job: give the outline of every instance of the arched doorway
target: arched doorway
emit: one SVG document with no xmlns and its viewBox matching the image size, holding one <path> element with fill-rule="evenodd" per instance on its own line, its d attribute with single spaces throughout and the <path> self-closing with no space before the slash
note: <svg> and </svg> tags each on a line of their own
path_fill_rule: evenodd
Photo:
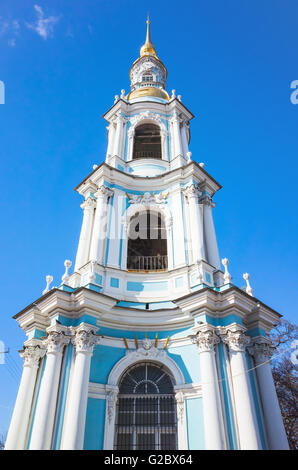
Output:
<svg viewBox="0 0 298 470">
<path fill-rule="evenodd" d="M 114 450 L 173 450 L 177 449 L 177 422 L 176 405 L 173 385 L 174 379 L 164 366 L 149 362 L 142 362 L 134 365 L 125 371 L 120 380 L 119 388 L 119 392 L 116 410 Z"/>
<path fill-rule="evenodd" d="M 147 210 L 136 214 L 130 221 L 128 236 L 127 255 L 127 269 L 135 271 L 157 271 L 166 270 L 168 266 L 167 245 L 167 233 L 164 221 L 164 219 L 160 213 L 153 211 Z"/>
<path fill-rule="evenodd" d="M 133 152 L 133 159 L 146 158 L 162 159 L 161 148 L 161 139 L 159 126 L 152 124 L 144 123 L 146 124 L 139 125 L 135 130 Z"/>
</svg>

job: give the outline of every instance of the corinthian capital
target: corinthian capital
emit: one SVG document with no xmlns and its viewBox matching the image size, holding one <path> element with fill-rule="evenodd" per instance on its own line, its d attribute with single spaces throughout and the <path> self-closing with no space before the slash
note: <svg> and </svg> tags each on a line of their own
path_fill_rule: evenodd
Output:
<svg viewBox="0 0 298 470">
<path fill-rule="evenodd" d="M 45 349 L 40 347 L 41 346 L 25 346 L 24 350 L 20 352 L 20 356 L 24 359 L 24 367 L 38 367 L 40 359 L 45 355 Z"/>
<path fill-rule="evenodd" d="M 58 354 L 62 353 L 64 346 L 68 344 L 70 342 L 70 338 L 71 337 L 67 336 L 68 331 L 68 328 L 60 325 L 54 325 L 46 329 L 47 330 L 48 336 L 44 342 L 45 346 L 47 350 L 47 354 Z"/>
<path fill-rule="evenodd" d="M 226 327 L 222 335 L 222 341 L 226 344 L 228 345 L 230 350 L 236 352 L 245 352 L 246 347 L 247 347 L 250 342 L 250 338 L 244 334 L 245 329 L 240 325 L 231 325 L 230 327 Z"/>
<path fill-rule="evenodd" d="M 93 198 L 89 197 L 88 196 L 86 200 L 79 206 L 84 210 L 93 210 L 96 206 L 96 202 Z"/>
<path fill-rule="evenodd" d="M 206 194 L 207 195 L 205 195 L 200 199 L 200 203 L 201 203 L 206 206 L 213 208 L 215 207 L 215 203 L 213 202 L 211 197 L 210 196 Z"/>
<path fill-rule="evenodd" d="M 198 349 L 200 353 L 205 352 L 209 352 L 214 351 L 215 345 L 219 343 L 220 341 L 219 337 L 217 335 L 214 330 L 214 328 L 210 325 L 201 325 L 203 326 L 198 328 L 196 338 L 195 336 L 194 340 L 198 347 Z"/>
<path fill-rule="evenodd" d="M 74 345 L 77 353 L 87 353 L 92 354 L 94 346 L 98 341 L 98 335 L 94 334 L 95 327 L 93 326 L 91 327 L 83 323 L 77 328 L 73 329 L 74 335 L 72 342 Z"/>
<path fill-rule="evenodd" d="M 184 194 L 189 198 L 195 198 L 197 199 L 201 196 L 202 192 L 198 187 L 198 186 L 194 184 L 190 184 L 185 188 L 183 190 Z"/>
<path fill-rule="evenodd" d="M 97 198 L 107 198 L 113 194 L 113 190 L 112 190 L 107 187 L 103 185 L 101 185 L 94 194 Z"/>
<path fill-rule="evenodd" d="M 257 363 L 262 363 L 268 361 L 271 357 L 274 351 L 274 349 L 269 341 L 264 338 L 263 340 L 258 339 L 252 342 L 251 346 L 248 349 L 249 353 L 254 357 Z"/>
</svg>

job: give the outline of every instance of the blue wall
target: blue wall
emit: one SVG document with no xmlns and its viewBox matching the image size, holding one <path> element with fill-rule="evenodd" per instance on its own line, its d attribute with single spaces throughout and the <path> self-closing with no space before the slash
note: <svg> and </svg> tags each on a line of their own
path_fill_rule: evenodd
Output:
<svg viewBox="0 0 298 470">
<path fill-rule="evenodd" d="M 186 400 L 187 429 L 188 437 L 188 448 L 191 450 L 204 450 L 205 448 L 204 430 L 203 411 L 203 407 L 202 398 L 197 398 L 193 399 Z"/>
<path fill-rule="evenodd" d="M 104 399 L 100 399 L 88 398 L 86 418 L 85 434 L 83 450 L 102 450 L 103 448 L 104 433 L 105 417 L 105 412 L 106 402 Z"/>
</svg>

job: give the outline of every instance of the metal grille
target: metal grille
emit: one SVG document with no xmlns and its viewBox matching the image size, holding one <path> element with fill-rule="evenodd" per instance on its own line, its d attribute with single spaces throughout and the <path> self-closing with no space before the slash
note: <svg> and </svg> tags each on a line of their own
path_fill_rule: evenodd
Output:
<svg viewBox="0 0 298 470">
<path fill-rule="evenodd" d="M 149 363 L 143 363 L 130 368 L 123 377 L 120 385 L 117 405 L 115 434 L 115 450 L 173 450 L 177 449 L 177 427 L 176 404 L 174 394 L 172 379 L 168 373 L 162 367 Z"/>
<path fill-rule="evenodd" d="M 140 271 L 141 270 L 155 271 L 160 270 L 166 270 L 168 266 L 168 259 L 167 255 L 159 255 L 155 256 L 127 256 L 127 269 L 132 270 Z"/>
</svg>

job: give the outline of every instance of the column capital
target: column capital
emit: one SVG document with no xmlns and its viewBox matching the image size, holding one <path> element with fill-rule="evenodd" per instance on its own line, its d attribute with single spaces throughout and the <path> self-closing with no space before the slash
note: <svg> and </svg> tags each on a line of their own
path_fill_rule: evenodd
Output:
<svg viewBox="0 0 298 470">
<path fill-rule="evenodd" d="M 95 334 L 96 327 L 92 325 L 87 325 L 86 323 L 82 323 L 82 324 L 75 328 L 71 328 L 74 335 L 72 339 L 72 343 L 75 347 L 77 353 L 87 353 L 92 354 L 94 346 L 98 343 L 99 336 Z"/>
<path fill-rule="evenodd" d="M 202 195 L 202 191 L 200 190 L 198 186 L 192 183 L 193 184 L 188 185 L 187 187 L 183 189 L 184 194 L 189 198 L 193 198 L 197 199 Z"/>
<path fill-rule="evenodd" d="M 68 336 L 68 328 L 57 324 L 50 327 L 46 329 L 48 335 L 44 342 L 47 350 L 47 354 L 61 354 L 65 345 L 69 344 L 71 338 Z"/>
<path fill-rule="evenodd" d="M 228 326 L 220 329 L 220 335 L 223 342 L 229 346 L 230 351 L 235 352 L 245 352 L 246 348 L 250 342 L 250 338 L 244 334 L 246 330 L 243 326 L 235 323 Z"/>
<path fill-rule="evenodd" d="M 24 360 L 23 368 L 24 367 L 38 367 L 40 359 L 45 355 L 46 351 L 46 349 L 38 345 L 29 345 L 24 347 L 24 348 L 21 352 L 20 350 L 20 355 Z"/>
<path fill-rule="evenodd" d="M 270 341 L 265 338 L 263 339 L 257 338 L 259 339 L 252 340 L 251 344 L 248 348 L 249 353 L 255 358 L 257 364 L 259 364 L 268 361 L 271 357 L 274 351 L 274 347 L 272 345 Z"/>
<path fill-rule="evenodd" d="M 94 194 L 96 197 L 97 198 L 101 198 L 103 199 L 113 195 L 114 191 L 107 187 L 103 185 L 101 185 Z"/>
<path fill-rule="evenodd" d="M 215 328 L 211 325 L 207 324 L 203 324 L 195 329 L 197 333 L 195 337 L 193 339 L 195 343 L 196 343 L 198 347 L 199 353 L 206 352 L 210 352 L 214 351 L 216 344 L 220 343 L 220 339 L 218 336 L 215 331 Z"/>
<path fill-rule="evenodd" d="M 96 201 L 92 198 L 89 195 L 85 200 L 80 206 L 83 210 L 93 210 L 96 206 Z"/>
<path fill-rule="evenodd" d="M 205 194 L 200 200 L 200 203 L 204 205 L 205 206 L 213 208 L 215 207 L 215 203 L 213 202 L 211 197 L 209 195 Z"/>
</svg>

